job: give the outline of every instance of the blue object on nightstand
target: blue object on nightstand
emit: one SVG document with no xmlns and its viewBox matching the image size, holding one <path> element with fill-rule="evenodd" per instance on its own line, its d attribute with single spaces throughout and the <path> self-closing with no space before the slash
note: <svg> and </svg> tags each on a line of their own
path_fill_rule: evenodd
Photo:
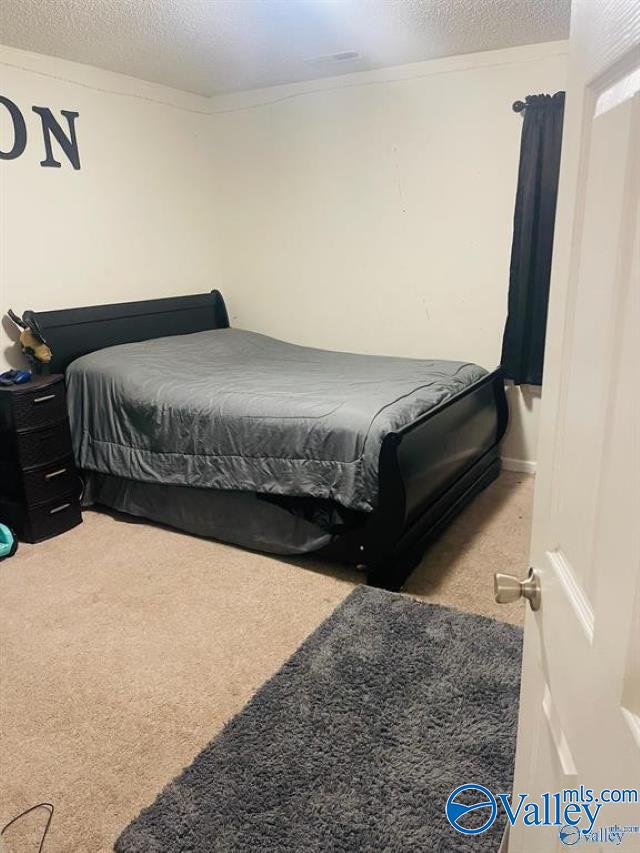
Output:
<svg viewBox="0 0 640 853">
<path fill-rule="evenodd" d="M 21 370 L 13 369 L 0 374 L 0 384 L 6 385 L 19 384 L 23 384 L 30 381 L 32 377 L 31 372 Z"/>
</svg>

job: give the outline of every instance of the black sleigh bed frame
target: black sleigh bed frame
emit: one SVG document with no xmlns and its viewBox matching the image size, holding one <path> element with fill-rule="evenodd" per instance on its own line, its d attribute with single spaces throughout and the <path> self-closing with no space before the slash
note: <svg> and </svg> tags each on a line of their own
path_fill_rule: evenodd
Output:
<svg viewBox="0 0 640 853">
<path fill-rule="evenodd" d="M 508 411 L 502 372 L 498 369 L 400 430 L 387 434 L 380 450 L 378 504 L 371 513 L 363 514 L 360 521 L 337 532 L 332 541 L 314 554 L 366 568 L 368 583 L 390 589 L 399 589 L 430 543 L 459 511 L 479 492 L 498 476 L 500 469 L 499 444 L 507 427 Z M 63 373 L 71 362 L 82 355 L 113 345 L 229 327 L 228 315 L 221 293 L 215 290 L 205 294 L 46 312 L 28 312 L 38 321 L 53 352 L 50 371 Z"/>
</svg>

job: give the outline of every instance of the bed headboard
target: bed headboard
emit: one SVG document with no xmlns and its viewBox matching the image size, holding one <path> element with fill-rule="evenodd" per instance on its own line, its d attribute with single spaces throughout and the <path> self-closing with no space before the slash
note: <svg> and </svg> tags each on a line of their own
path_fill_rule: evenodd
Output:
<svg viewBox="0 0 640 853">
<path fill-rule="evenodd" d="M 53 357 L 49 367 L 51 372 L 63 373 L 71 362 L 82 355 L 110 346 L 168 336 L 189 334 L 196 332 L 229 327 L 228 314 L 220 291 L 214 290 L 209 293 L 114 304 L 75 308 L 44 312 L 24 312 L 36 318 L 53 353 Z"/>
</svg>

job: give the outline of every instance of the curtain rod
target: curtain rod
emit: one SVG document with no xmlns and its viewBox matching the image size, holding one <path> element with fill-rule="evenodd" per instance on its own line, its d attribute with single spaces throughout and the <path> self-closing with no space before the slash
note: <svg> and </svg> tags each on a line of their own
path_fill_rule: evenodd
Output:
<svg viewBox="0 0 640 853">
<path fill-rule="evenodd" d="M 564 105 L 565 93 L 562 89 L 552 95 L 548 94 L 540 94 L 528 95 L 524 101 L 520 100 L 513 101 L 512 110 L 517 113 L 523 112 L 530 106 L 539 103 L 555 105 Z"/>
</svg>

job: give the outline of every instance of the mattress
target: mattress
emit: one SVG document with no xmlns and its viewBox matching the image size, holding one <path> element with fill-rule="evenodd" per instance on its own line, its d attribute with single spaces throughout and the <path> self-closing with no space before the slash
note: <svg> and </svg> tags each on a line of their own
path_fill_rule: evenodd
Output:
<svg viewBox="0 0 640 853">
<path fill-rule="evenodd" d="M 302 347 L 251 332 L 227 328 L 104 348 L 75 360 L 67 370 L 68 406 L 77 463 L 82 469 L 140 482 L 277 495 L 304 496 L 327 499 L 357 511 L 371 511 L 377 503 L 379 453 L 385 435 L 400 429 L 461 392 L 487 374 L 475 364 L 452 361 L 412 359 L 342 353 Z"/>
</svg>

